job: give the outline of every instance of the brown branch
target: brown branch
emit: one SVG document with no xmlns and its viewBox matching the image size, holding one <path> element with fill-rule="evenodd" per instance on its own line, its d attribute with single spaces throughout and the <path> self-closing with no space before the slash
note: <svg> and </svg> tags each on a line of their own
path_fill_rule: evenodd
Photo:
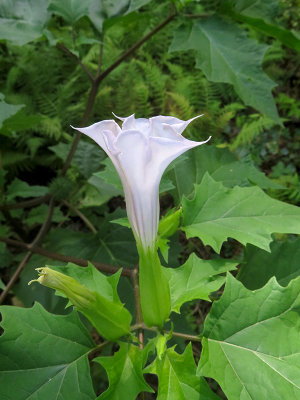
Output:
<svg viewBox="0 0 300 400">
<path fill-rule="evenodd" d="M 118 66 L 123 61 L 136 50 L 141 46 L 151 37 L 166 26 L 167 24 L 173 20 L 176 15 L 176 10 L 175 12 L 173 8 L 170 14 L 170 15 L 150 32 L 141 39 L 136 43 L 129 49 L 122 54 L 118 59 L 101 74 L 96 77 L 95 82 L 99 84 L 102 80 Z"/>
<path fill-rule="evenodd" d="M 32 253 L 31 247 L 33 247 L 41 242 L 42 242 L 50 227 L 53 213 L 54 209 L 54 200 L 55 199 L 51 198 L 49 203 L 49 207 L 48 212 L 46 218 L 37 235 L 31 244 L 29 244 L 28 251 L 15 272 L 9 281 L 5 288 L 1 294 L 0 299 L 0 305 L 3 302 L 12 286 L 13 286 L 26 264 L 30 258 Z"/>
<path fill-rule="evenodd" d="M 18 278 L 24 267 L 30 258 L 32 253 L 30 252 L 32 251 L 28 251 L 16 270 L 11 278 L 5 288 L 2 292 L 0 296 L 0 304 L 2 304 L 11 288 L 14 284 Z"/>
<path fill-rule="evenodd" d="M 84 214 L 74 206 L 70 203 L 66 201 L 63 201 L 63 205 L 64 204 L 69 208 L 74 211 L 85 224 L 95 235 L 97 232 L 96 228 L 94 226 Z"/>
<path fill-rule="evenodd" d="M 88 267 L 88 260 L 71 256 L 67 256 L 59 253 L 55 253 L 38 246 L 29 244 L 0 236 L 0 241 L 12 246 L 29 250 L 33 253 L 40 254 L 48 258 L 58 260 L 64 262 L 71 262 L 75 264 L 79 265 L 83 267 Z M 94 261 L 90 261 L 96 268 L 102 272 L 110 273 L 111 274 L 115 273 L 121 269 L 118 267 Z M 131 277 L 132 270 L 128 268 L 122 268 L 122 275 L 124 276 Z"/>
<path fill-rule="evenodd" d="M 21 202 L 10 204 L 4 204 L 0 205 L 0 210 L 7 210 L 23 208 L 29 208 L 43 203 L 49 200 L 51 196 L 52 195 L 48 194 L 47 195 L 40 197 L 35 198 L 30 200 L 28 200 Z"/>
<path fill-rule="evenodd" d="M 81 61 L 79 57 L 66 47 L 63 43 L 59 43 L 58 45 L 57 43 L 57 47 L 64 51 L 67 54 L 76 60 L 79 65 L 88 77 L 92 82 L 94 81 L 94 77 L 93 76 L 88 69 Z"/>
</svg>

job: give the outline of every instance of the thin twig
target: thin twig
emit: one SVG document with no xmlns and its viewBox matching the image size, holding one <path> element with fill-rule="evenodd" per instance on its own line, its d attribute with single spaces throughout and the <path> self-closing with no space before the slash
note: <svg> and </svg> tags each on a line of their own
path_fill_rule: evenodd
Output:
<svg viewBox="0 0 300 400">
<path fill-rule="evenodd" d="M 83 267 L 88 267 L 88 260 L 71 256 L 67 256 L 59 253 L 55 253 L 36 245 L 33 246 L 29 244 L 12 239 L 7 238 L 0 236 L 0 240 L 8 245 L 25 249 L 29 250 L 33 253 L 40 254 L 48 258 L 58 260 L 64 262 L 71 262 L 75 264 L 79 265 Z M 115 273 L 121 269 L 118 267 L 94 261 L 90 261 L 97 269 L 103 272 L 109 273 L 111 274 Z M 122 268 L 122 275 L 124 276 L 131 277 L 132 270 L 128 268 Z"/>
<path fill-rule="evenodd" d="M 83 213 L 70 203 L 66 201 L 63 201 L 63 205 L 64 204 L 69 208 L 75 212 L 79 217 L 93 233 L 96 234 L 97 232 L 96 228 L 94 226 Z"/>
<path fill-rule="evenodd" d="M 33 241 L 28 247 L 28 251 L 15 272 L 7 284 L 0 297 L 0 304 L 2 304 L 10 290 L 18 278 L 32 254 L 31 248 L 39 244 L 44 238 L 50 226 L 53 213 L 54 209 L 54 200 L 55 199 L 51 198 L 49 203 L 49 207 L 48 212 L 46 218 L 37 235 Z"/>
<path fill-rule="evenodd" d="M 29 208 L 43 203 L 48 201 L 52 195 L 48 194 L 47 195 L 29 200 L 24 201 L 16 203 L 8 204 L 4 204 L 0 205 L 0 210 L 7 210 L 23 208 Z"/>
<path fill-rule="evenodd" d="M 200 336 L 191 335 L 178 332 L 174 331 L 168 331 L 164 330 L 163 333 L 168 334 L 166 335 L 170 334 L 173 336 L 182 338 L 186 340 L 194 341 L 199 342 L 202 340 Z M 139 323 L 141 324 L 136 324 L 131 327 L 131 331 L 137 330 L 141 328 L 143 328 L 143 329 L 155 332 L 158 332 L 157 328 L 153 327 L 149 327 L 143 323 Z"/>
<path fill-rule="evenodd" d="M 101 39 L 99 54 L 98 65 L 98 67 L 96 77 L 100 75 L 102 66 L 103 56 L 103 50 L 104 46 L 103 41 L 103 35 Z"/>
<path fill-rule="evenodd" d="M 18 278 L 24 267 L 29 260 L 31 256 L 31 251 L 28 251 L 11 278 L 5 288 L 2 292 L 0 296 L 0 304 L 2 304 L 11 288 L 14 284 Z"/>
<path fill-rule="evenodd" d="M 122 54 L 118 59 L 101 74 L 97 76 L 95 82 L 99 84 L 99 83 L 121 63 L 130 55 L 142 45 L 151 37 L 163 28 L 170 22 L 173 20 L 176 15 L 176 10 L 175 12 L 174 7 L 171 11 L 170 15 L 150 32 L 141 39 L 136 43 L 129 49 Z"/>
<path fill-rule="evenodd" d="M 62 43 L 57 44 L 57 46 L 67 54 L 76 60 L 79 65 L 88 77 L 92 82 L 94 81 L 94 77 L 93 76 L 86 66 L 81 62 L 80 58 L 69 49 Z"/>
</svg>

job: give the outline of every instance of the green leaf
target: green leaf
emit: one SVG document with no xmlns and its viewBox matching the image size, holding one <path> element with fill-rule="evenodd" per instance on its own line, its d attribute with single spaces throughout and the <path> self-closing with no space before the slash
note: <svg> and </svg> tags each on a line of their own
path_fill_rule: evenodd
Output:
<svg viewBox="0 0 300 400">
<path fill-rule="evenodd" d="M 196 376 L 196 367 L 190 343 L 186 348 L 183 354 L 179 354 L 172 348 L 167 349 L 162 359 L 157 358 L 145 371 L 151 373 L 158 375 L 159 384 L 157 400 L 218 400 L 219 398 L 210 389 L 204 378 Z"/>
<path fill-rule="evenodd" d="M 48 0 L 2 0 L 0 6 L 0 39 L 5 39 L 9 41 L 13 44 L 21 46 L 42 36 L 44 28 L 49 18 L 49 15 L 47 11 L 48 4 Z"/>
<path fill-rule="evenodd" d="M 260 399 L 282 400 L 283 399 L 296 400 L 300 399 L 300 343 L 299 338 L 300 320 L 299 316 L 300 302 L 300 279 L 292 281 L 288 287 L 282 288 L 273 278 L 264 288 L 251 292 L 229 274 L 223 295 L 220 300 L 214 303 L 204 326 L 203 352 L 199 365 L 199 373 L 204 376 L 211 377 L 219 383 L 229 400 L 243 399 L 247 400 Z"/>
<path fill-rule="evenodd" d="M 4 121 L 6 120 L 17 113 L 17 112 L 25 106 L 24 104 L 19 105 L 15 105 L 9 104 L 4 101 L 4 96 L 1 92 L 0 95 L 0 129 L 2 126 Z M 1 32 L 1 17 L 0 19 L 0 34 Z M 0 6 L 0 12 L 1 10 L 1 4 Z"/>
<path fill-rule="evenodd" d="M 175 189 L 171 191 L 177 202 L 180 202 L 183 195 L 189 196 L 193 191 L 195 183 L 200 183 L 205 173 L 208 172 L 215 181 L 220 181 L 227 187 L 232 187 L 236 185 L 243 186 L 248 186 L 254 184 L 259 186 L 264 189 L 280 189 L 283 187 L 270 180 L 260 171 L 255 167 L 250 157 L 246 157 L 240 160 L 232 153 L 227 149 L 220 149 L 213 146 L 201 146 L 191 150 L 172 163 L 167 172 L 167 176 L 175 185 Z M 189 170 L 189 174 L 185 173 Z"/>
<path fill-rule="evenodd" d="M 35 185 L 31 186 L 26 182 L 22 181 L 17 178 L 15 178 L 12 183 L 8 186 L 7 191 L 7 201 L 10 201 L 16 198 L 16 197 L 20 197 L 24 198 L 33 197 L 43 196 L 48 193 L 48 188 L 44 186 Z"/>
<path fill-rule="evenodd" d="M 300 274 L 300 266 L 299 262 L 300 258 L 300 237 L 296 240 L 288 240 L 284 242 L 274 242 L 270 244 L 271 253 L 262 250 L 248 244 L 245 251 L 245 257 L 238 274 L 238 278 L 247 288 L 252 290 L 260 288 L 265 285 L 272 276 L 275 276 L 280 285 L 285 286 L 293 279 L 298 277 Z"/>
<path fill-rule="evenodd" d="M 0 309 L 3 317 L 2 326 L 4 333 L 0 339 L 1 350 L 0 355 L 0 398 L 7 399 L 22 400 L 26 398 L 34 400 L 45 399 L 95 400 L 95 396 L 89 369 L 88 354 L 95 347 L 88 332 L 81 322 L 76 312 L 63 316 L 54 315 L 47 312 L 37 303 L 29 309 L 2 305 Z"/>
<path fill-rule="evenodd" d="M 170 287 L 172 312 L 173 311 L 180 313 L 180 308 L 185 302 L 197 299 L 201 299 L 210 301 L 209 297 L 210 293 L 219 289 L 225 283 L 225 277 L 219 274 L 235 269 L 238 264 L 238 262 L 231 261 L 223 259 L 205 260 L 198 258 L 195 254 L 191 254 L 185 264 L 178 268 L 174 269 L 168 268 L 164 268 L 164 272 L 168 278 Z"/>
<path fill-rule="evenodd" d="M 66 0 L 62 1 L 58 0 L 51 0 L 48 9 L 50 11 L 57 15 L 61 16 L 66 22 L 72 25 L 77 21 L 84 16 L 88 15 L 88 11 L 89 1 L 73 0 Z"/>
<path fill-rule="evenodd" d="M 183 198 L 183 221 L 181 229 L 185 231 L 188 238 L 197 236 L 202 240 L 204 244 L 209 245 L 217 252 L 221 250 L 222 243 L 230 237 L 235 239 L 244 245 L 248 243 L 252 244 L 262 249 L 269 250 L 269 244 L 272 240 L 271 234 L 275 232 L 282 233 L 300 233 L 300 208 L 292 205 L 275 200 L 266 195 L 260 188 L 256 187 L 243 188 L 239 187 L 235 187 L 231 189 L 226 188 L 220 183 L 215 182 L 207 173 L 200 184 L 195 186 L 195 195 L 193 199 Z"/>
<path fill-rule="evenodd" d="M 97 362 L 103 366 L 107 373 L 109 381 L 109 388 L 96 399 L 102 400 L 106 399 L 113 400 L 135 400 L 140 392 L 153 392 L 149 385 L 145 382 L 142 370 L 143 364 L 142 351 L 136 346 L 131 344 L 119 343 L 120 349 L 111 357 L 96 357 L 93 361 Z"/>
<path fill-rule="evenodd" d="M 195 21 L 192 27 L 188 26 L 184 26 L 175 31 L 175 35 L 169 51 L 185 50 L 192 49 L 196 51 L 196 67 L 201 68 L 208 79 L 215 82 L 224 82 L 232 84 L 236 92 L 246 104 L 255 108 L 278 123 L 280 122 L 273 97 L 271 92 L 275 84 L 262 70 L 261 65 L 267 47 L 247 37 L 244 31 L 232 23 L 229 23 L 215 16 L 211 16 L 200 21 Z"/>
</svg>

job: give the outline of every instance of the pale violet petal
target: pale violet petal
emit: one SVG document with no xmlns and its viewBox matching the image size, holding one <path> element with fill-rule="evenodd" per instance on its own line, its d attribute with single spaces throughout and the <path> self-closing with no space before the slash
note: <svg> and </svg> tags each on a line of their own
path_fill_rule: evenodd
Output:
<svg viewBox="0 0 300 400">
<path fill-rule="evenodd" d="M 170 126 L 174 129 L 177 134 L 181 134 L 192 121 L 202 116 L 203 114 L 199 115 L 186 121 L 181 120 L 175 117 L 167 116 L 160 116 L 154 117 L 149 119 L 152 129 L 151 136 L 161 137 L 165 137 L 165 129 L 166 125 Z"/>
<path fill-rule="evenodd" d="M 161 179 L 163 173 L 170 163 L 178 157 L 185 152 L 190 149 L 201 145 L 208 142 L 211 138 L 211 135 L 207 140 L 200 142 L 193 141 L 185 139 L 184 137 L 182 141 L 176 141 L 164 138 L 158 137 L 153 137 L 149 139 L 151 149 L 151 153 L 155 156 L 151 164 L 152 165 L 151 172 L 157 176 Z"/>
<path fill-rule="evenodd" d="M 126 200 L 126 206 L 129 219 L 134 232 L 135 236 L 140 239 L 145 246 L 149 246 L 153 245 L 157 233 L 159 213 L 158 198 L 159 179 L 153 174 L 151 174 L 152 161 L 151 156 L 151 150 L 149 146 L 149 139 L 143 135 L 140 131 L 134 130 L 126 130 L 116 140 L 115 145 L 119 152 L 116 158 L 121 171 L 120 176 L 123 184 Z"/>
<path fill-rule="evenodd" d="M 116 138 L 121 131 L 121 130 L 117 123 L 113 120 L 105 120 L 100 122 L 99 122 L 92 125 L 88 127 L 78 128 L 72 127 L 72 128 L 77 130 L 93 139 L 105 152 L 109 153 L 106 142 L 104 139 L 103 132 L 106 131 L 106 135 L 109 134 L 112 138 Z"/>
</svg>

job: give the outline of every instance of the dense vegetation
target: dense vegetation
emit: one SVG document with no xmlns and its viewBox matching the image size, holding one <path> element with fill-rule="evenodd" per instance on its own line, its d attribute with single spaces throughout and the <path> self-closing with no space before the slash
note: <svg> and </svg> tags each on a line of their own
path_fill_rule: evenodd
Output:
<svg viewBox="0 0 300 400">
<path fill-rule="evenodd" d="M 0 224 L 0 283 L 4 333 L 0 341 L 0 399 L 95 399 L 132 399 L 139 398 L 178 399 L 300 399 L 299 330 L 300 220 L 300 102 L 299 97 L 300 69 L 299 0 L 230 0 L 168 1 L 126 0 L 117 1 L 43 0 L 3 0 L 0 5 Z M 181 276 L 171 278 L 182 284 L 170 318 L 157 340 L 154 328 L 141 327 L 137 281 L 138 257 L 134 238 L 127 224 L 123 188 L 112 163 L 99 146 L 70 127 L 86 126 L 98 121 L 115 118 L 112 112 L 121 117 L 149 118 L 156 115 L 171 115 L 185 121 L 203 113 L 183 134 L 188 139 L 202 141 L 212 136 L 210 143 L 183 154 L 167 168 L 160 185 L 160 205 L 163 218 L 183 207 L 183 217 L 170 237 L 159 231 L 161 263 L 173 268 L 185 265 Z M 46 265 L 90 285 L 93 280 L 103 289 L 106 284 L 136 318 L 135 323 L 140 346 L 127 341 L 106 341 L 86 318 L 67 307 L 65 296 L 41 285 L 27 283 L 36 277 L 35 269 Z M 232 208 L 238 208 L 232 216 L 239 221 L 235 227 L 221 225 L 213 235 L 204 225 L 213 220 L 211 209 L 221 220 L 224 211 L 230 213 Z M 239 338 L 236 350 L 223 353 L 216 343 L 245 330 L 248 325 L 252 335 Z M 196 288 L 189 291 L 187 280 L 197 268 L 208 272 L 194 276 Z M 252 353 L 264 347 L 264 335 L 270 339 L 261 356 L 262 366 Z M 64 363 L 64 378 L 52 370 Z M 250 218 L 251 210 L 261 219 L 258 224 Z M 259 321 L 263 321 L 261 331 L 252 328 Z M 99 277 L 88 261 L 104 274 Z M 54 331 L 60 337 L 57 341 L 50 338 Z M 273 209 L 272 219 L 262 219 Z M 276 347 L 278 340 L 282 346 L 282 355 Z M 244 372 L 235 376 L 235 367 Z M 272 357 L 277 361 L 268 369 Z M 227 319 L 222 326 L 222 311 Z"/>
</svg>

